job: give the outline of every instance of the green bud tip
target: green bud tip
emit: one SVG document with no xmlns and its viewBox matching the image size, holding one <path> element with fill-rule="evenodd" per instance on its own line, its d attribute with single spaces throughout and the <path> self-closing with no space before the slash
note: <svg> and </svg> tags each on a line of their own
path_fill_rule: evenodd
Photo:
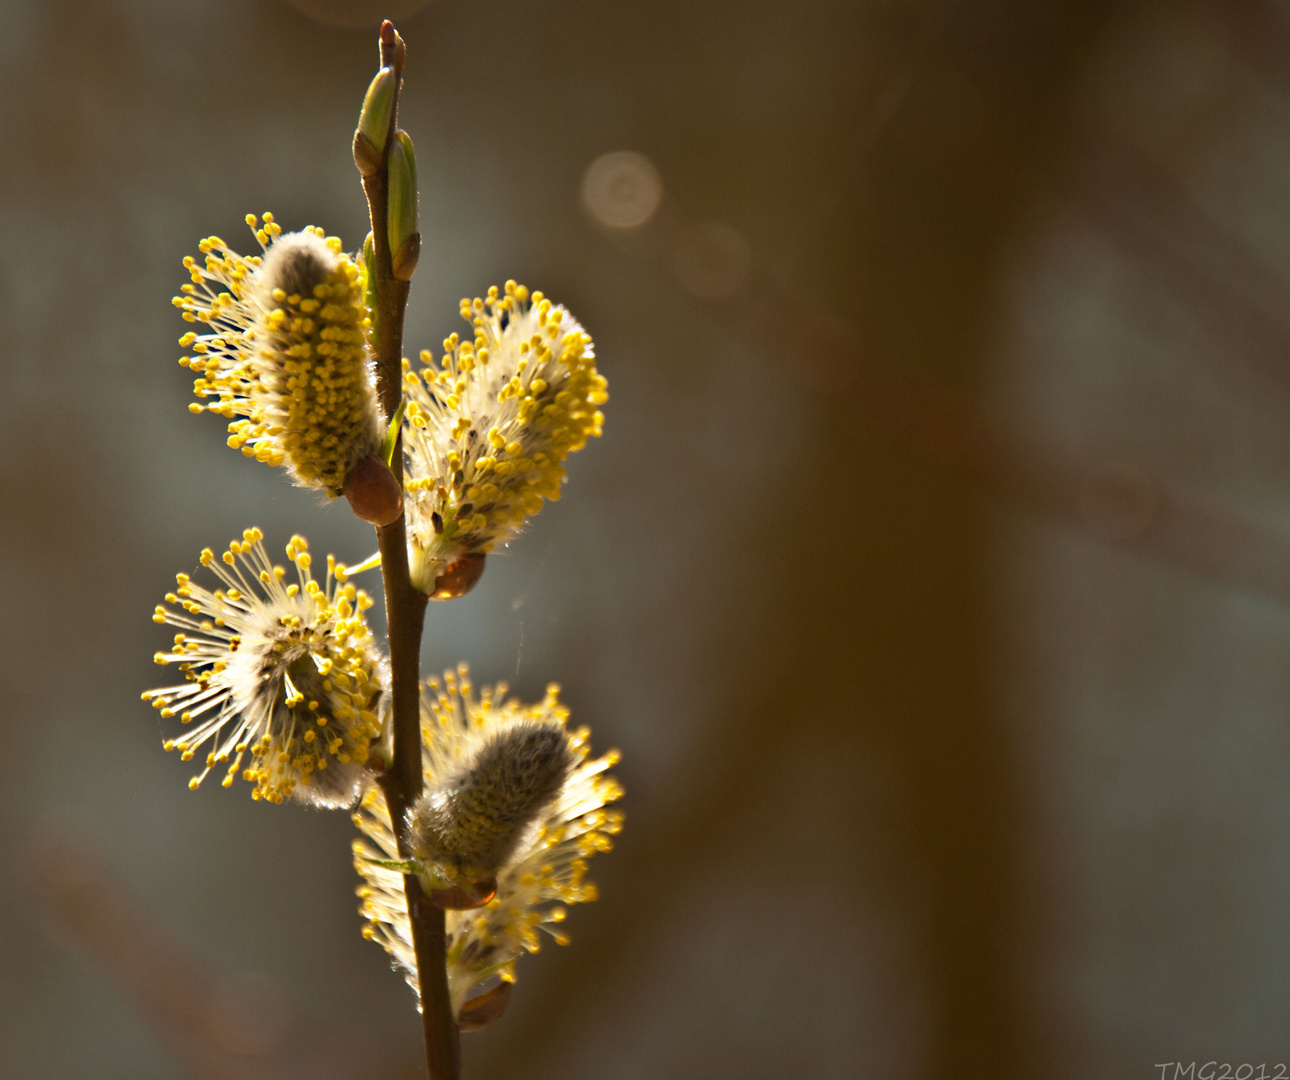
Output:
<svg viewBox="0 0 1290 1080">
<path fill-rule="evenodd" d="M 396 75 L 391 67 L 383 67 L 373 79 L 366 93 L 358 121 L 358 131 L 364 134 L 378 153 L 383 151 L 388 136 L 396 82 Z"/>
<path fill-rule="evenodd" d="M 398 144 L 402 147 L 410 168 L 411 182 L 411 188 L 414 193 L 418 190 L 418 183 L 416 157 L 412 139 L 406 131 L 398 129 L 395 134 Z"/>
<path fill-rule="evenodd" d="M 406 132 L 399 131 L 390 149 L 388 169 L 389 186 L 388 209 L 388 237 L 395 276 L 406 281 L 411 279 L 419 253 L 418 215 L 415 156 L 411 140 Z"/>
<path fill-rule="evenodd" d="M 370 176 L 379 171 L 389 132 L 397 82 L 397 75 L 391 67 L 385 66 L 379 71 L 370 84 L 364 99 L 354 139 L 353 149 L 355 161 L 362 175 Z"/>
</svg>

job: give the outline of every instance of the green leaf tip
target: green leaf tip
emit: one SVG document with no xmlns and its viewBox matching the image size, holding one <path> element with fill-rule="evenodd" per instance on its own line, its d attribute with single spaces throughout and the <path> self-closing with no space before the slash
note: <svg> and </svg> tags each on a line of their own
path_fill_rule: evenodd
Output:
<svg viewBox="0 0 1290 1080">
<path fill-rule="evenodd" d="M 388 426 L 382 446 L 382 455 L 387 465 L 391 466 L 395 447 L 407 407 L 407 399 L 404 397 Z"/>
</svg>

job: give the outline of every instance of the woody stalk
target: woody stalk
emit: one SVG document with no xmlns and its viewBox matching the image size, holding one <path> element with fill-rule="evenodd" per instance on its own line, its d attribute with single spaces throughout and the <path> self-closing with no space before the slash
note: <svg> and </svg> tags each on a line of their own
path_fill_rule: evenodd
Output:
<svg viewBox="0 0 1290 1080">
<path fill-rule="evenodd" d="M 608 383 L 596 368 L 593 341 L 568 311 L 512 280 L 460 305 L 469 333 L 448 335 L 439 358 L 422 349 L 420 370 L 403 357 L 404 312 L 419 253 L 415 148 L 397 121 L 406 46 L 388 20 L 380 27 L 380 67 L 364 98 L 352 149 L 369 206 L 371 229 L 360 253 L 348 255 L 340 239 L 312 226 L 286 233 L 272 214 L 246 216 L 262 254 L 243 257 L 217 236 L 203 239 L 174 304 L 190 325 L 180 363 L 195 375 L 193 411 L 228 419 L 227 444 L 245 456 L 285 470 L 294 483 L 349 507 L 377 530 L 378 554 L 350 568 L 327 556 L 324 574 L 299 534 L 285 546 L 293 571 L 272 563 L 259 528 L 247 528 L 221 555 L 203 549 L 199 577 L 181 573 L 152 618 L 179 631 L 156 663 L 176 666 L 184 680 L 142 695 L 180 730 L 162 743 L 187 762 L 204 755 L 191 789 L 220 768 L 225 789 L 243 778 L 257 801 L 349 809 L 362 838 L 352 844 L 365 936 L 385 947 L 418 996 L 430 1080 L 458 1080 L 461 1030 L 477 1030 L 501 1016 L 510 997 L 519 956 L 538 951 L 544 937 L 564 945 L 567 905 L 596 900 L 586 863 L 621 829 L 620 787 L 608 773 L 617 752 L 592 759 L 587 728 L 571 729 L 555 683 L 532 705 L 508 698 L 505 683 L 475 689 L 466 664 L 422 682 L 418 661 L 428 601 L 461 598 L 480 580 L 488 553 L 518 537 L 527 518 L 561 495 L 567 457 L 601 432 Z M 373 602 L 350 578 L 380 565 L 389 637 L 384 652 L 365 621 Z"/>
</svg>

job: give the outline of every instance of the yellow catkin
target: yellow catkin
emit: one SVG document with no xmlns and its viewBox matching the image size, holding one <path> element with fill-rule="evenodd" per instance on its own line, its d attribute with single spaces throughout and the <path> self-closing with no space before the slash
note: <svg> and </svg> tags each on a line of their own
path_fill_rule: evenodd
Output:
<svg viewBox="0 0 1290 1080">
<path fill-rule="evenodd" d="M 279 803 L 289 796 L 317 806 L 351 806 L 359 794 L 369 750 L 380 733 L 385 668 L 363 614 L 372 605 L 369 596 L 329 575 L 324 587 L 313 580 L 306 540 L 294 536 L 285 551 L 295 567 L 297 582 L 285 585 L 286 571 L 270 564 L 259 529 L 249 529 L 217 560 L 207 548 L 201 560 L 224 586 L 210 591 L 181 573 L 178 587 L 157 610 L 163 621 L 182 630 L 170 652 L 157 654 L 159 664 L 177 664 L 185 682 L 145 692 L 145 697 L 166 719 L 178 715 L 181 723 L 192 727 L 163 745 L 189 760 L 205 746 L 204 768 L 189 784 L 195 788 L 217 764 L 226 768 L 222 786 L 229 787 L 239 775 L 252 784 L 252 797 Z"/>
<path fill-rule="evenodd" d="M 557 500 L 566 474 L 565 459 L 601 433 L 604 417 L 600 407 L 608 400 L 607 381 L 597 370 L 592 339 L 565 309 L 511 281 L 502 290 L 491 288 L 486 297 L 461 301 L 461 315 L 471 327 L 470 336 L 450 335 L 438 364 L 427 350 L 420 355 L 425 369 L 404 380 L 409 403 L 404 422 L 410 552 L 414 581 L 430 593 L 436 573 L 468 553 L 486 553 L 516 536 L 528 516 L 539 511 L 544 500 Z"/>
<path fill-rule="evenodd" d="M 179 342 L 192 352 L 179 361 L 197 375 L 191 412 L 209 411 L 230 419 L 228 445 L 257 460 L 286 468 L 297 483 L 336 498 L 352 465 L 378 449 L 383 428 L 376 400 L 367 337 L 368 327 L 360 269 L 341 249 L 341 241 L 313 228 L 288 234 L 266 213 L 263 228 L 253 215 L 247 219 L 264 250 L 261 256 L 239 256 L 216 236 L 201 241 L 202 263 L 191 257 L 183 261 L 191 280 L 173 301 L 187 321 L 202 324 L 207 333 L 189 332 Z"/>
<path fill-rule="evenodd" d="M 497 873 L 497 894 L 481 909 L 446 912 L 448 978 L 454 1011 L 499 981 L 515 981 L 514 962 L 524 952 L 538 952 L 543 933 L 560 945 L 569 943 L 564 929 L 554 929 L 567 918 L 567 905 L 593 901 L 599 893 L 586 876 L 589 855 L 612 848 L 612 837 L 622 829 L 623 814 L 607 806 L 622 797 L 622 787 L 606 771 L 619 759 L 616 752 L 590 759 L 587 728 L 567 729 L 568 710 L 558 700 L 558 687 L 551 685 L 542 701 L 528 706 L 507 697 L 505 683 L 475 692 L 465 665 L 425 684 L 422 697 L 423 766 L 426 789 L 433 791 L 457 774 L 485 742 L 518 725 L 554 726 L 564 733 L 573 763 L 559 792 Z M 355 866 L 364 883 L 358 888 L 366 938 L 380 943 L 404 969 L 412 989 L 418 990 L 402 874 L 372 861 L 401 858 L 381 790 L 373 785 L 366 793 L 353 819 L 365 838 L 354 842 Z"/>
</svg>

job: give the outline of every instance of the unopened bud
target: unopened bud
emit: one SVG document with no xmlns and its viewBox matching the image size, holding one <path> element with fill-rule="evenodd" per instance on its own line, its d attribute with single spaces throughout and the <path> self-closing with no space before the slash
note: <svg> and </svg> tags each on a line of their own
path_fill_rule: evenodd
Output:
<svg viewBox="0 0 1290 1080">
<path fill-rule="evenodd" d="M 460 598 L 468 593 L 480 581 L 485 565 L 485 554 L 474 552 L 465 554 L 451 563 L 439 574 L 435 577 L 433 590 L 430 594 L 431 600 L 448 600 Z"/>
<path fill-rule="evenodd" d="M 379 457 L 369 454 L 355 463 L 344 480 L 343 492 L 357 517 L 376 526 L 386 526 L 397 520 L 402 512 L 402 493 L 400 485 L 390 469 Z"/>
<path fill-rule="evenodd" d="M 381 68 L 370 84 L 364 99 L 354 140 L 353 152 L 356 164 L 361 174 L 366 177 L 373 175 L 380 169 L 389 132 L 397 82 L 397 77 L 392 67 L 387 66 Z"/>
<path fill-rule="evenodd" d="M 423 794 L 406 814 L 411 851 L 421 862 L 439 869 L 457 884 L 474 885 L 494 877 L 510 858 L 521 839 L 563 787 L 577 762 L 568 734 L 556 721 L 519 720 L 479 744 L 457 773 Z"/>
<path fill-rule="evenodd" d="M 406 132 L 398 131 L 390 150 L 388 168 L 388 236 L 394 274 L 401 280 L 408 281 L 412 278 L 419 254 L 420 242 L 418 230 L 417 184 L 415 154 L 411 140 Z"/>
<path fill-rule="evenodd" d="M 388 19 L 383 21 L 380 31 L 380 56 L 382 65 L 393 65 L 397 73 L 401 73 L 405 64 L 406 54 L 406 44 Z"/>
<path fill-rule="evenodd" d="M 461 1031 L 475 1031 L 499 1018 L 504 1012 L 511 996 L 513 983 L 503 981 L 486 992 L 468 1000 L 462 1005 L 457 1018 L 458 1026 Z"/>
</svg>

